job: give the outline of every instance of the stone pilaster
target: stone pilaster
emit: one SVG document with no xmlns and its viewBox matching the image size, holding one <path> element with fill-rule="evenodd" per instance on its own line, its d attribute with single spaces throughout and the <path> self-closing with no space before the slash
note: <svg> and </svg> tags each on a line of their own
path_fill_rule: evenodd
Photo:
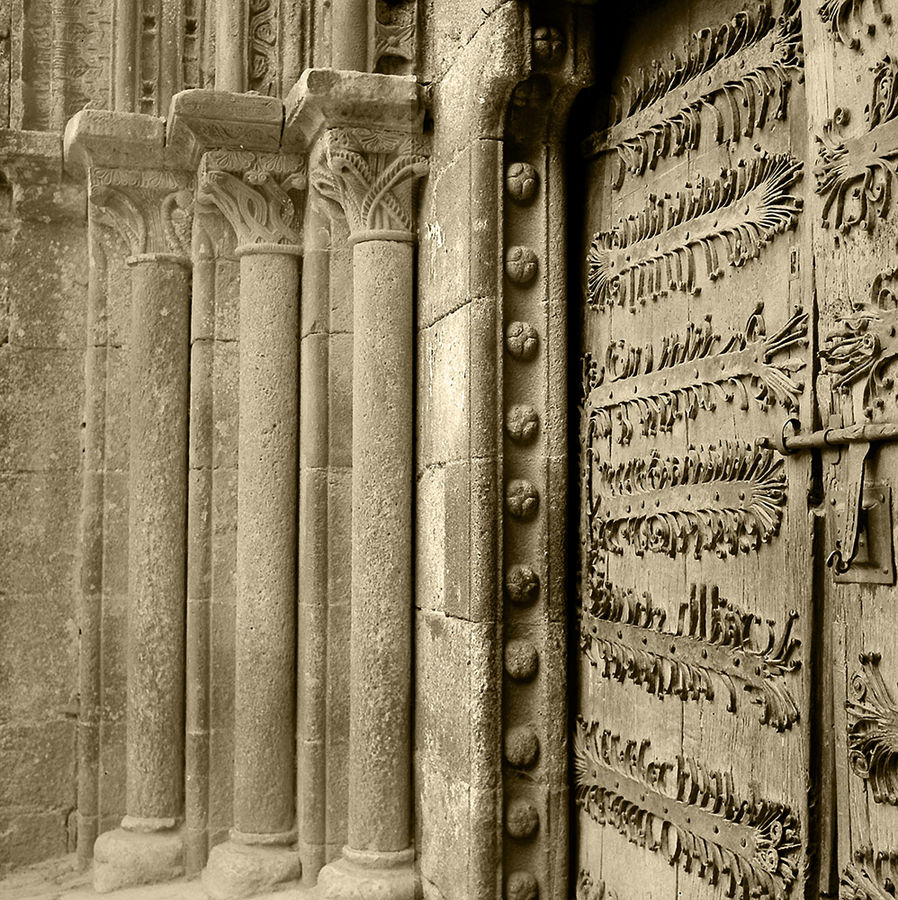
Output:
<svg viewBox="0 0 898 900">
<path fill-rule="evenodd" d="M 208 893 L 215 898 L 237 898 L 263 892 L 300 877 L 300 859 L 295 847 L 295 656 L 298 379 L 299 256 L 301 252 L 298 216 L 290 193 L 305 186 L 305 163 L 297 156 L 219 150 L 205 154 L 200 171 L 200 196 L 214 203 L 236 232 L 240 262 L 240 350 L 235 722 L 234 823 L 229 842 L 214 848 L 202 878 Z"/>
<path fill-rule="evenodd" d="M 416 892 L 411 820 L 411 739 L 414 359 L 413 304 L 416 182 L 428 171 L 416 85 L 404 79 L 354 73 L 331 73 L 323 77 L 324 91 L 314 91 L 314 73 L 308 74 L 295 103 L 292 120 L 299 129 L 323 122 L 311 179 L 313 187 L 346 213 L 353 250 L 353 438 L 350 740 L 348 840 L 341 859 L 321 869 L 318 882 L 324 898 L 413 898 Z M 336 117 L 339 127 L 326 128 Z M 394 116 L 397 107 L 406 115 Z"/>
<path fill-rule="evenodd" d="M 89 171 L 90 226 L 108 226 L 117 232 L 131 252 L 127 262 L 131 268 L 129 574 L 128 581 L 126 814 L 119 830 L 100 835 L 94 849 L 94 878 L 97 891 L 172 879 L 183 872 L 183 841 L 180 829 L 183 806 L 184 722 L 184 650 L 186 541 L 188 369 L 191 274 L 189 251 L 193 200 L 193 179 L 164 170 L 130 170 L 93 166 Z"/>
</svg>

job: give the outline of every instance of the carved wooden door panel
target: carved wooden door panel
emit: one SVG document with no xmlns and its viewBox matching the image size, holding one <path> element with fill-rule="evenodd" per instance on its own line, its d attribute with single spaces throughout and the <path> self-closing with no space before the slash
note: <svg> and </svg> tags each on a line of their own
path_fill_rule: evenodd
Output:
<svg viewBox="0 0 898 900">
<path fill-rule="evenodd" d="M 821 882 L 831 896 L 881 899 L 894 896 L 898 879 L 898 591 L 894 586 L 892 489 L 898 482 L 898 450 L 893 441 L 898 408 L 892 364 L 898 352 L 898 263 L 895 197 L 898 150 L 898 2 L 892 0 L 829 0 L 804 12 L 809 131 L 815 138 L 814 189 L 806 212 L 812 224 L 821 365 L 816 387 L 821 424 L 864 428 L 865 435 L 890 439 L 856 443 L 822 452 L 821 468 L 826 524 L 825 552 L 833 565 L 833 577 L 824 577 L 821 604 L 827 622 L 832 676 L 835 796 L 820 795 L 824 807 L 831 806 L 839 854 Z M 860 506 L 855 540 L 850 512 Z"/>
<path fill-rule="evenodd" d="M 814 516 L 808 511 L 813 461 L 809 454 L 783 456 L 763 441 L 791 417 L 812 421 L 812 266 L 801 266 L 810 255 L 812 232 L 803 209 L 813 186 L 807 128 L 801 24 L 797 0 L 672 0 L 641 6 L 620 34 L 606 34 L 597 55 L 618 54 L 611 68 L 612 102 L 598 94 L 583 151 L 587 160 L 582 266 L 580 469 L 579 697 L 572 727 L 576 890 L 579 898 L 803 897 L 808 873 L 810 749 L 813 721 L 810 705 Z"/>
</svg>

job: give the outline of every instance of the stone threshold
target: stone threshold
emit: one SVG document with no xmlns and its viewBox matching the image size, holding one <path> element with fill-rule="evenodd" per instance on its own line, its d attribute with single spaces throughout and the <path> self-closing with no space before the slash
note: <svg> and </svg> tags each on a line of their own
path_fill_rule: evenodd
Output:
<svg viewBox="0 0 898 900">
<path fill-rule="evenodd" d="M 98 895 L 93 889 L 91 870 L 79 870 L 77 856 L 71 855 L 20 869 L 0 879 L 0 900 L 208 900 L 199 879 L 181 880 L 165 884 L 135 887 Z M 252 900 L 313 900 L 318 895 L 314 888 L 297 886 L 272 894 L 260 895 Z"/>
</svg>

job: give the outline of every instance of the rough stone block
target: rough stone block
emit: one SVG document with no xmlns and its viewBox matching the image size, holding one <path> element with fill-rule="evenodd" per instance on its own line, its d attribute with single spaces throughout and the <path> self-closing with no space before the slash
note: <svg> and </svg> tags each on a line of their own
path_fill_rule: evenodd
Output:
<svg viewBox="0 0 898 900">
<path fill-rule="evenodd" d="M 39 350 L 14 350 L 8 347 L 0 350 L 0 433 L 5 435 L 0 447 L 0 471 L 17 471 L 76 470 L 80 464 L 79 433 L 82 413 L 83 351 Z"/>
<path fill-rule="evenodd" d="M 64 225 L 23 222 L 17 231 L 8 258 L 4 260 L 3 267 L 10 280 L 10 344 L 15 347 L 72 348 L 85 345 L 87 270 L 86 237 L 84 227 L 70 222 Z"/>
<path fill-rule="evenodd" d="M 350 467 L 352 463 L 352 443 L 353 439 L 352 412 L 353 334 L 348 333 L 331 334 L 328 344 L 329 396 L 330 402 L 329 421 L 329 465 L 336 467 Z"/>
<path fill-rule="evenodd" d="M 216 341 L 237 341 L 239 337 L 239 261 L 231 259 L 218 259 L 216 263 L 215 288 L 215 335 Z"/>
<path fill-rule="evenodd" d="M 0 809 L 0 876 L 14 868 L 65 854 L 68 850 L 68 830 L 67 826 L 68 810 L 62 810 L 50 812 L 23 812 L 19 810 Z"/>
<path fill-rule="evenodd" d="M 418 425 L 417 465 L 422 466 L 467 458 L 469 451 L 470 380 L 469 345 L 470 341 L 469 310 L 466 306 L 448 315 L 419 334 L 417 370 Z"/>
<path fill-rule="evenodd" d="M 16 594 L 0 595 L 0 684 L 15 685 L 14 689 L 0 692 L 0 722 L 50 716 L 68 711 L 75 702 L 78 666 L 78 636 L 73 593 L 60 591 L 44 595 Z M 0 781 L 0 805 L 3 805 L 3 787 Z M 0 736 L 0 754 L 5 743 Z M 0 763 L 0 773 L 5 767 Z M 53 742 L 47 734 L 48 743 Z"/>
<path fill-rule="evenodd" d="M 18 806 L 48 810 L 74 807 L 76 782 L 75 773 L 75 719 L 60 719 L 33 724 L 0 724 L 0 772 L 4 773 L 0 781 L 0 808 Z"/>
<path fill-rule="evenodd" d="M 238 458 L 238 448 L 237 444 L 239 420 L 238 400 L 239 396 L 239 344 L 231 342 L 216 342 L 213 355 L 212 375 L 213 407 L 213 465 L 216 469 L 224 467 L 236 467 Z"/>
<path fill-rule="evenodd" d="M 80 479 L 73 478 L 70 473 L 0 475 L 0 509 L 17 511 L 16 516 L 0 515 L 0 545 L 3 549 L 0 570 L 0 594 L 46 594 L 57 591 L 71 592 L 75 583 L 79 512 L 81 489 Z"/>
<path fill-rule="evenodd" d="M 418 271 L 418 316 L 420 325 L 426 327 L 464 304 L 470 296 L 469 281 L 470 260 L 480 249 L 472 244 L 471 233 L 470 197 L 467 191 L 458 191 L 458 184 L 470 182 L 470 151 L 466 149 L 445 159 L 435 156 L 432 161 L 431 174 L 423 194 L 419 228 Z"/>
<path fill-rule="evenodd" d="M 213 848 L 202 876 L 202 882 L 208 896 L 214 900 L 235 900 L 286 888 L 300 878 L 301 866 L 298 852 L 291 848 L 260 846 L 247 846 L 229 841 Z"/>
</svg>

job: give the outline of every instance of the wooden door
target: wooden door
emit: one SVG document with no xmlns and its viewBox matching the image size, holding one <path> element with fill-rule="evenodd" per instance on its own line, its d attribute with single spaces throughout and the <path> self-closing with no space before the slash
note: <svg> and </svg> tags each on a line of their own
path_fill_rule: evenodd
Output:
<svg viewBox="0 0 898 900">
<path fill-rule="evenodd" d="M 572 729 L 577 891 L 580 898 L 803 897 L 810 829 L 808 795 L 812 714 L 810 709 L 813 557 L 813 520 L 808 503 L 813 468 L 809 455 L 783 456 L 763 441 L 791 417 L 812 420 L 812 293 L 804 259 L 812 237 L 804 209 L 813 181 L 807 134 L 800 10 L 794 0 L 674 0 L 642 5 L 605 50 L 616 54 L 610 103 L 598 94 L 592 130 L 581 143 L 588 160 L 582 257 L 584 298 L 581 329 L 579 695 Z"/>
<path fill-rule="evenodd" d="M 575 873 L 577 898 L 893 898 L 898 880 L 898 593 L 894 587 L 892 485 L 898 483 L 898 447 L 849 427 L 898 423 L 898 395 L 891 366 L 898 355 L 898 183 L 898 1 L 885 0 L 668 0 L 634 5 L 627 22 L 614 27 L 600 10 L 599 57 L 607 63 L 610 85 L 594 96 L 580 136 L 585 169 L 579 417 L 580 541 L 576 715 L 572 721 Z M 786 455 L 775 448 L 779 437 L 816 431 L 818 448 Z"/>
</svg>

